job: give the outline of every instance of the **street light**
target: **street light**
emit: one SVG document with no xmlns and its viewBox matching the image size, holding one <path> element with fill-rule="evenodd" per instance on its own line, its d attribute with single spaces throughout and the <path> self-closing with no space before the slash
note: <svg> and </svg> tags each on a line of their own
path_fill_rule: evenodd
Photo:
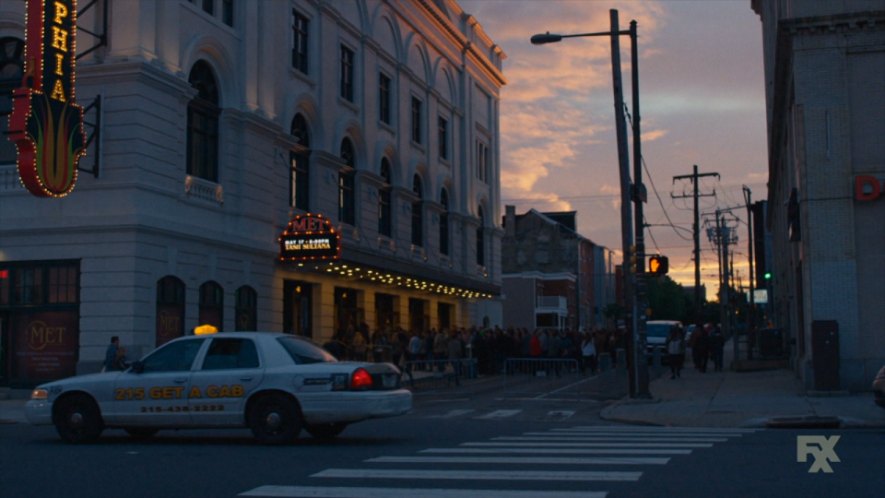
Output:
<svg viewBox="0 0 885 498">
<path fill-rule="evenodd" d="M 638 76 L 637 22 L 631 21 L 629 30 L 622 32 L 619 28 L 617 9 L 610 9 L 611 31 L 574 34 L 537 34 L 531 37 L 531 43 L 538 45 L 559 42 L 564 38 L 606 36 L 611 37 L 611 51 L 621 196 L 622 246 L 624 255 L 623 270 L 625 281 L 625 299 L 631 312 L 631 356 L 633 367 L 630 372 L 630 395 L 637 397 L 650 397 L 647 365 L 644 358 L 645 330 L 644 317 L 640 318 L 640 310 L 645 310 L 643 276 L 640 271 L 631 272 L 628 259 L 629 250 L 634 244 L 630 205 L 631 199 L 635 206 L 635 257 L 644 261 L 644 225 L 642 204 L 646 198 L 642 177 Z M 619 35 L 629 35 L 631 40 L 631 71 L 632 75 L 634 184 L 630 185 L 629 163 L 620 58 Z"/>
</svg>

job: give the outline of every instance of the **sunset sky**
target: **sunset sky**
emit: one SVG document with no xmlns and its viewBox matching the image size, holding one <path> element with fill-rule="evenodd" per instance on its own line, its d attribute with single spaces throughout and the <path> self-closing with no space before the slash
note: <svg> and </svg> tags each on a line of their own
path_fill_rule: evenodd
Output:
<svg viewBox="0 0 885 498">
<path fill-rule="evenodd" d="M 733 247 L 736 271 L 747 286 L 747 231 L 742 184 L 751 189 L 753 201 L 765 199 L 767 174 L 766 127 L 761 25 L 748 0 L 663 0 L 659 1 L 545 0 L 459 0 L 463 9 L 477 18 L 489 36 L 505 50 L 504 74 L 508 81 L 501 95 L 501 184 L 503 204 L 515 205 L 518 214 L 534 208 L 540 211 L 577 211 L 578 232 L 596 243 L 620 251 L 620 201 L 611 68 L 610 40 L 606 37 L 573 38 L 537 47 L 528 41 L 533 34 L 546 32 L 566 34 L 608 31 L 610 8 L 618 9 L 621 29 L 627 30 L 632 19 L 638 23 L 640 105 L 643 155 L 647 168 L 643 173 L 650 200 L 645 206 L 647 253 L 659 252 L 670 257 L 670 276 L 680 283 L 693 285 L 692 199 L 673 199 L 692 192 L 690 180 L 673 181 L 673 176 L 690 174 L 695 163 L 701 173 L 718 172 L 722 178 L 706 177 L 700 183 L 700 193 L 717 195 L 701 198 L 701 272 L 709 300 L 716 297 L 718 258 L 705 232 L 705 213 L 732 206 L 740 241 Z M 631 107 L 629 36 L 620 37 L 626 106 Z"/>
</svg>

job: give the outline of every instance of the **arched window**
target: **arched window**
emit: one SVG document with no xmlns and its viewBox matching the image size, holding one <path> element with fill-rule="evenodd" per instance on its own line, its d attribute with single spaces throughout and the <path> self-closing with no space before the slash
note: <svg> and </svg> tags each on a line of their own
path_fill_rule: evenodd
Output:
<svg viewBox="0 0 885 498">
<path fill-rule="evenodd" d="M 191 70 L 188 80 L 191 85 L 199 93 L 188 103 L 187 118 L 187 174 L 214 182 L 218 182 L 218 143 L 219 117 L 220 113 L 218 89 L 212 69 L 205 61 L 198 61 Z"/>
<path fill-rule="evenodd" d="M 223 289 L 219 284 L 213 281 L 208 281 L 201 285 L 199 291 L 199 316 L 198 320 L 200 325 L 209 324 L 215 326 L 219 331 L 223 329 Z"/>
<path fill-rule="evenodd" d="M 476 261 L 478 265 L 485 266 L 485 251 L 484 228 L 485 221 L 484 216 L 483 207 L 479 205 L 477 213 L 479 220 L 479 225 L 476 231 Z"/>
<path fill-rule="evenodd" d="M 235 330 L 240 331 L 254 331 L 257 327 L 257 293 L 251 286 L 241 286 L 236 290 L 235 297 L 236 302 L 235 311 Z"/>
<path fill-rule="evenodd" d="M 340 157 L 344 165 L 339 171 L 339 221 L 355 226 L 355 157 L 354 146 L 350 139 L 346 138 L 341 142 Z"/>
<path fill-rule="evenodd" d="M 443 188 L 440 194 L 440 203 L 442 207 L 442 211 L 439 218 L 439 241 L 440 253 L 444 255 L 449 255 L 449 225 L 448 221 L 449 207 L 449 201 L 447 191 Z"/>
<path fill-rule="evenodd" d="M 378 196 L 379 201 L 378 210 L 378 228 L 379 234 L 389 237 L 392 237 L 391 202 L 391 178 L 390 163 L 386 157 L 381 159 L 380 174 L 383 184 L 379 189 Z"/>
<path fill-rule="evenodd" d="M 308 125 L 303 115 L 297 113 L 291 123 L 291 134 L 297 143 L 296 147 L 290 151 L 290 206 L 305 211 L 309 211 L 309 170 L 310 138 Z"/>
<path fill-rule="evenodd" d="M 413 188 L 412 190 L 416 197 L 416 199 L 412 204 L 411 231 L 411 241 L 414 246 L 423 246 L 423 189 L 421 177 L 416 174 L 413 179 Z"/>
<path fill-rule="evenodd" d="M 185 299 L 185 283 L 175 276 L 165 276 L 157 281 L 156 314 L 155 346 L 159 346 L 173 339 L 184 335 Z"/>
<path fill-rule="evenodd" d="M 0 165 L 16 163 L 16 149 L 15 144 L 7 139 L 8 123 L 8 116 L 12 109 L 12 93 L 14 89 L 22 85 L 24 62 L 23 58 L 24 42 L 17 38 L 5 37 L 0 39 Z"/>
</svg>

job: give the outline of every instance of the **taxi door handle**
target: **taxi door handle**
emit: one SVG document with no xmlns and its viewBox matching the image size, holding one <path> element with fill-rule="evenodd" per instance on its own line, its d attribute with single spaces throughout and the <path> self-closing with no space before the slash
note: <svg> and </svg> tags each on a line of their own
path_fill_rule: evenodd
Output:
<svg viewBox="0 0 885 498">
<path fill-rule="evenodd" d="M 240 380 L 244 382 L 247 382 L 252 380 L 254 378 L 250 377 L 241 377 Z"/>
<path fill-rule="evenodd" d="M 173 383 L 174 382 L 178 384 L 182 384 L 186 382 L 187 382 L 187 378 L 179 378 L 177 379 L 173 379 Z"/>
</svg>

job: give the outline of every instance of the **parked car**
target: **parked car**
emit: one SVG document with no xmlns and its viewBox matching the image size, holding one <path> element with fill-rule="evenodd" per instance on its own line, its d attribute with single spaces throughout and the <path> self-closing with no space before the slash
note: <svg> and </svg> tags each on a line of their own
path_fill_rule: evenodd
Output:
<svg viewBox="0 0 885 498">
<path fill-rule="evenodd" d="M 187 336 L 168 342 L 122 371 L 77 376 L 37 386 L 26 406 L 26 417 L 35 425 L 54 424 L 60 437 L 67 442 L 76 443 L 97 440 L 104 428 L 122 428 L 135 437 L 150 437 L 161 429 L 249 427 L 261 443 L 280 443 L 294 441 L 303 428 L 315 437 L 330 438 L 339 435 L 348 424 L 372 418 L 396 416 L 408 412 L 412 405 L 412 393 L 400 387 L 400 372 L 393 364 L 383 363 L 340 362 L 326 351 L 308 340 L 287 334 L 258 332 L 222 332 L 218 334 Z"/>
<path fill-rule="evenodd" d="M 651 320 L 646 322 L 646 351 L 650 358 L 656 350 L 661 354 L 662 362 L 666 362 L 667 358 L 666 346 L 666 342 L 671 330 L 677 329 L 681 332 L 682 326 L 681 322 L 673 320 Z"/>
<path fill-rule="evenodd" d="M 876 376 L 872 384 L 873 389 L 875 398 L 875 403 L 881 407 L 885 408 L 885 366 L 884 364 Z"/>
</svg>

